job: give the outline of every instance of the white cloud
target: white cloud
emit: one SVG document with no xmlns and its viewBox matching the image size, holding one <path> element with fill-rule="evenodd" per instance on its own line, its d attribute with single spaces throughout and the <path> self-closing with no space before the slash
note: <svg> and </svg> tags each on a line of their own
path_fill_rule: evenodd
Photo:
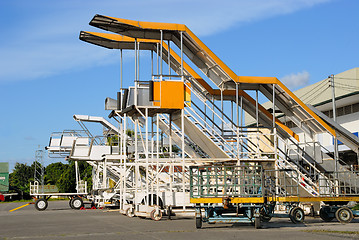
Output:
<svg viewBox="0 0 359 240">
<path fill-rule="evenodd" d="M 308 84 L 310 79 L 310 74 L 306 71 L 301 71 L 303 72 L 293 73 L 285 76 L 280 79 L 286 86 L 292 89 L 298 88 L 299 87 L 304 86 Z"/>
<path fill-rule="evenodd" d="M 39 44 L 34 44 L 31 49 L 20 48 L 14 49 L 5 49 L 1 50 L 3 59 L 4 58 L 8 60 L 1 63 L 2 69 L 0 72 L 0 78 L 3 82 L 7 81 L 27 79 L 32 79 L 42 77 L 46 77 L 77 68 L 80 69 L 86 68 L 98 64 L 103 64 L 114 61 L 118 58 L 115 51 L 111 51 L 94 47 L 84 46 L 85 43 L 71 43 L 49 42 L 51 43 Z"/>
<path fill-rule="evenodd" d="M 247 22 L 256 21 L 275 16 L 290 13 L 322 3 L 327 2 L 331 0 L 225 0 L 219 2 L 214 0 L 176 0 L 172 1 L 164 0 L 151 0 L 125 1 L 105 0 L 101 1 L 89 0 L 85 4 L 81 1 L 23 1 L 15 7 L 26 9 L 28 13 L 34 12 L 34 14 L 17 16 L 11 21 L 7 21 L 8 25 L 6 29 L 2 29 L 2 34 L 7 37 L 0 40 L 0 50 L 1 54 L 0 63 L 1 68 L 0 75 L 0 82 L 19 80 L 26 80 L 55 75 L 68 71 L 73 71 L 79 69 L 88 68 L 100 63 L 105 64 L 113 63 L 118 60 L 116 52 L 87 44 L 77 40 L 80 30 L 101 31 L 97 29 L 91 29 L 88 23 L 96 13 L 112 16 L 137 20 L 183 23 L 190 27 L 197 35 L 201 36 L 213 34 Z"/>
</svg>

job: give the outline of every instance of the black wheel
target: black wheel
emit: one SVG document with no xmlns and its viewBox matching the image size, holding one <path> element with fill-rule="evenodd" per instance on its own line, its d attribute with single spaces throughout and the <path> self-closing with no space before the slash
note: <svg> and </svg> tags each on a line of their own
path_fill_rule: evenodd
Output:
<svg viewBox="0 0 359 240">
<path fill-rule="evenodd" d="M 196 217 L 196 228 L 199 229 L 202 227 L 202 218 Z"/>
<path fill-rule="evenodd" d="M 151 219 L 155 221 L 160 221 L 162 218 L 162 214 L 161 210 L 159 210 L 153 209 L 150 214 Z"/>
<path fill-rule="evenodd" d="M 335 217 L 329 215 L 328 211 L 326 211 L 330 209 L 329 208 L 323 207 L 322 207 L 319 212 L 319 215 L 323 221 L 328 222 L 332 221 Z"/>
<path fill-rule="evenodd" d="M 78 210 L 82 208 L 84 206 L 82 198 L 78 197 L 76 197 L 72 199 L 72 208 Z"/>
<path fill-rule="evenodd" d="M 69 204 L 70 208 L 74 208 L 73 207 L 72 203 L 73 199 L 72 197 L 69 201 Z"/>
<path fill-rule="evenodd" d="M 42 198 L 38 199 L 37 199 L 35 203 L 35 208 L 39 211 L 43 211 L 48 207 L 48 203 L 46 199 Z"/>
<path fill-rule="evenodd" d="M 261 227 L 261 218 L 259 217 L 255 217 L 254 224 L 255 229 L 260 229 Z"/>
<path fill-rule="evenodd" d="M 260 210 L 260 214 L 261 222 L 269 222 L 271 220 L 272 216 L 268 215 L 264 208 L 263 208 Z"/>
<path fill-rule="evenodd" d="M 335 214 L 336 218 L 339 222 L 344 224 L 345 223 L 349 223 L 351 222 L 353 218 L 353 214 L 351 210 L 349 208 L 345 207 L 342 207 L 338 209 Z"/>
<path fill-rule="evenodd" d="M 290 218 L 291 221 L 296 224 L 298 223 L 302 223 L 303 222 L 305 217 L 304 212 L 300 207 L 296 207 L 292 208 L 289 214 Z"/>
<path fill-rule="evenodd" d="M 270 221 L 272 217 L 267 215 L 261 215 L 260 217 L 262 222 L 269 222 Z"/>
<path fill-rule="evenodd" d="M 126 211 L 126 216 L 130 217 L 128 218 L 133 218 L 135 216 L 134 211 L 134 209 L 132 208 L 128 208 Z"/>
<path fill-rule="evenodd" d="M 168 220 L 171 220 L 171 216 L 172 212 L 170 205 L 167 209 Z"/>
</svg>

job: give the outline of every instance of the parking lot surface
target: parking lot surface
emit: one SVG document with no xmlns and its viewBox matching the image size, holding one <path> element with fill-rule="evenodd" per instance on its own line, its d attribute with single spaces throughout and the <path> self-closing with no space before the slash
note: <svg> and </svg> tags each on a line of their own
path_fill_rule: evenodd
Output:
<svg viewBox="0 0 359 240">
<path fill-rule="evenodd" d="M 1 221 L 0 230 L 0 239 L 84 239 L 88 240 L 95 239 L 186 239 L 204 239 L 208 240 L 213 239 L 262 239 L 266 240 L 277 239 L 323 239 L 327 240 L 336 239 L 359 239 L 359 219 L 354 219 L 352 223 L 343 225 L 336 221 L 330 222 L 324 222 L 319 218 L 306 217 L 303 224 L 292 224 L 289 219 L 273 219 L 268 223 L 264 223 L 262 229 L 254 229 L 254 227 L 248 224 L 204 224 L 202 229 L 195 229 L 195 222 L 193 218 L 176 216 L 171 220 L 164 218 L 157 222 L 149 219 L 133 218 L 129 218 L 116 211 L 98 210 L 74 210 L 69 208 L 67 201 L 50 201 L 48 209 L 41 212 L 36 210 L 33 204 L 15 211 L 9 212 L 10 210 L 25 204 L 26 203 L 0 203 L 0 217 Z"/>
</svg>

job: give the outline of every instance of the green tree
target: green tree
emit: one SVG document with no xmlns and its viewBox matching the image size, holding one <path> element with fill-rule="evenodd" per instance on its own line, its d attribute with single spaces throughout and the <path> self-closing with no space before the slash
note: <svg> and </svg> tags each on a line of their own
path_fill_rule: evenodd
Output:
<svg viewBox="0 0 359 240">
<path fill-rule="evenodd" d="M 45 169 L 45 173 L 44 180 L 45 184 L 56 185 L 57 185 L 59 180 L 61 176 L 67 169 L 69 167 L 68 164 L 64 164 L 60 162 L 55 162 L 57 163 L 52 163 L 48 165 Z"/>
<path fill-rule="evenodd" d="M 20 192 L 21 195 L 22 193 L 25 197 L 29 197 L 29 193 L 30 181 L 33 181 L 34 173 L 35 166 L 34 163 L 30 166 L 26 164 L 22 163 L 16 163 L 13 171 L 9 176 L 9 182 L 10 188 Z"/>
<path fill-rule="evenodd" d="M 87 181 L 87 187 L 88 193 L 91 189 L 92 191 L 92 173 L 93 167 L 91 166 L 86 162 L 79 162 L 80 176 L 82 180 Z"/>
<path fill-rule="evenodd" d="M 73 162 L 69 164 L 67 164 L 67 167 L 62 173 L 56 184 L 59 189 L 60 192 L 69 193 L 77 192 L 76 191 L 76 177 L 74 164 Z"/>
<path fill-rule="evenodd" d="M 127 128 L 126 133 L 129 137 L 133 137 L 135 134 L 134 130 L 130 129 L 128 129 Z"/>
<path fill-rule="evenodd" d="M 69 164 L 67 164 L 67 168 L 64 170 L 56 183 L 57 187 L 58 187 L 60 192 L 76 192 L 76 177 L 75 164 L 73 161 L 69 161 Z M 92 189 L 92 168 L 87 162 L 83 161 L 79 161 L 78 164 L 79 168 L 80 178 L 85 181 L 87 181 L 88 187 L 88 191 Z"/>
<path fill-rule="evenodd" d="M 66 164 L 60 162 L 49 164 L 45 169 L 45 173 L 44 180 L 45 184 L 49 184 L 57 186 L 60 192 L 66 193 L 70 193 L 76 192 L 76 176 L 75 165 L 74 161 L 70 161 Z M 34 174 L 35 166 L 34 162 L 30 167 L 26 164 L 20 163 L 16 163 L 13 172 L 9 176 L 9 184 L 12 189 L 14 189 L 22 194 L 27 197 L 29 197 L 30 182 L 34 180 Z M 79 161 L 78 164 L 79 168 L 80 178 L 88 183 L 88 191 L 92 190 L 92 168 L 87 162 L 83 161 Z"/>
</svg>

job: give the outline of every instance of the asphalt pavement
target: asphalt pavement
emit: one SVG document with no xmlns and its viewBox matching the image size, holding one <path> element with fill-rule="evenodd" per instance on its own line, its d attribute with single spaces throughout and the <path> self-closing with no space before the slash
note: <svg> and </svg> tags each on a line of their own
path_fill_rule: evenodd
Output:
<svg viewBox="0 0 359 240">
<path fill-rule="evenodd" d="M 262 229 L 255 229 L 249 224 L 204 224 L 202 229 L 195 229 L 195 220 L 190 217 L 183 217 L 177 216 L 170 220 L 164 218 L 158 222 L 148 219 L 144 219 L 136 217 L 132 218 L 123 215 L 116 211 L 99 210 L 76 210 L 70 209 L 67 201 L 50 201 L 48 208 L 44 211 L 37 211 L 32 204 L 12 212 L 10 210 L 25 204 L 24 202 L 14 203 L 0 203 L 0 239 L 82 239 L 86 240 L 99 239 L 129 239 L 133 240 L 140 239 L 164 239 L 168 240 L 185 239 L 204 239 L 208 240 L 213 239 L 244 239 L 248 240 L 255 239 L 274 240 L 283 239 L 322 239 L 326 240 L 347 239 L 359 239 L 359 219 L 354 219 L 352 223 L 346 224 L 341 224 L 335 220 L 332 222 L 324 222 L 319 218 L 306 217 L 304 224 L 294 224 L 288 219 L 273 219 L 268 223 L 264 223 Z"/>
</svg>

